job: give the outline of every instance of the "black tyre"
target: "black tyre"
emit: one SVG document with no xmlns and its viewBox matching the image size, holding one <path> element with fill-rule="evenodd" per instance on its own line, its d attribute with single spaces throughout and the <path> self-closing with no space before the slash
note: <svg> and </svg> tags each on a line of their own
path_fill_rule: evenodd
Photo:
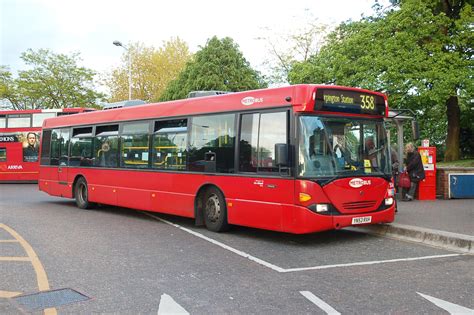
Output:
<svg viewBox="0 0 474 315">
<path fill-rule="evenodd" d="M 82 177 L 77 180 L 77 181 L 74 187 L 75 198 L 77 206 L 82 209 L 90 209 L 94 207 L 96 205 L 93 203 L 89 202 L 88 195 L 88 190 L 87 181 Z"/>
<path fill-rule="evenodd" d="M 229 229 L 229 225 L 227 219 L 227 211 L 225 198 L 220 190 L 214 187 L 209 187 L 204 195 L 203 210 L 204 221 L 206 226 L 210 231 L 219 232 L 227 231 Z"/>
</svg>

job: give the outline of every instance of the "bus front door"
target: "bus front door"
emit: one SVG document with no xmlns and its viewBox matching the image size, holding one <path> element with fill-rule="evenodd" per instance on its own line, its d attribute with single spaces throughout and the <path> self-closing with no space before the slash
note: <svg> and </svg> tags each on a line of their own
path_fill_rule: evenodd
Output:
<svg viewBox="0 0 474 315">
<path fill-rule="evenodd" d="M 235 224 L 267 229 L 284 231 L 286 228 L 283 222 L 287 222 L 290 219 L 284 216 L 291 216 L 291 210 L 289 205 L 294 203 L 294 180 L 281 178 L 243 177 L 236 177 L 232 179 L 232 185 L 228 186 L 229 195 L 233 197 L 228 206 L 228 215 L 230 223 Z"/>
<path fill-rule="evenodd" d="M 59 148 L 59 158 L 57 172 L 57 176 L 58 188 L 59 192 L 62 197 L 72 197 L 72 191 L 69 187 L 68 182 L 68 162 L 70 133 L 69 129 L 60 129 Z"/>
</svg>

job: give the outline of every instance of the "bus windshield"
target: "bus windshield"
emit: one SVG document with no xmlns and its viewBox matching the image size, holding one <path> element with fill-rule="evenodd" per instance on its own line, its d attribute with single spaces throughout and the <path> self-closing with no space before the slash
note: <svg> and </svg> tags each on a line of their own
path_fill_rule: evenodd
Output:
<svg viewBox="0 0 474 315">
<path fill-rule="evenodd" d="M 327 177 L 335 178 L 340 177 L 373 175 L 391 177 L 390 150 L 383 121 L 345 117 L 333 117 L 301 116 L 299 120 L 300 128 L 300 134 L 298 154 L 298 174 L 302 177 L 316 178 Z"/>
</svg>

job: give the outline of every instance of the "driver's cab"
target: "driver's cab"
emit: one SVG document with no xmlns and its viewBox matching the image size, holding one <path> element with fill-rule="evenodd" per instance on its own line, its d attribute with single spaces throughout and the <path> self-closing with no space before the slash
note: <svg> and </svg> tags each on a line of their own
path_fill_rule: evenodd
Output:
<svg viewBox="0 0 474 315">
<path fill-rule="evenodd" d="M 309 136 L 309 156 L 311 160 L 312 171 L 316 175 L 322 176 L 326 175 L 330 175 L 334 174 L 334 170 L 336 167 L 336 162 L 333 155 L 331 151 L 331 144 L 327 140 L 326 133 L 322 132 L 318 128 L 313 131 L 313 135 Z"/>
<path fill-rule="evenodd" d="M 388 149 L 383 122 L 378 120 L 360 119 L 336 117 L 303 116 L 301 120 L 301 135 L 298 160 L 299 164 L 298 174 L 307 177 L 327 177 L 372 174 L 370 175 L 390 174 L 388 159 Z"/>
</svg>

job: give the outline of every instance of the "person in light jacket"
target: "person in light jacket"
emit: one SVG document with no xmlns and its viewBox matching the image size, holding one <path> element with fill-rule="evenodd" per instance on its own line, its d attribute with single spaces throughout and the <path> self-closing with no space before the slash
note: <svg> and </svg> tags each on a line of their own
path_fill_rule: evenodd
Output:
<svg viewBox="0 0 474 315">
<path fill-rule="evenodd" d="M 405 147 L 405 151 L 407 155 L 406 162 L 406 171 L 408 172 L 411 182 L 411 186 L 408 191 L 405 195 L 404 201 L 413 201 L 417 187 L 419 182 L 425 178 L 425 174 L 420 154 L 415 148 L 414 143 L 408 143 Z"/>
</svg>

